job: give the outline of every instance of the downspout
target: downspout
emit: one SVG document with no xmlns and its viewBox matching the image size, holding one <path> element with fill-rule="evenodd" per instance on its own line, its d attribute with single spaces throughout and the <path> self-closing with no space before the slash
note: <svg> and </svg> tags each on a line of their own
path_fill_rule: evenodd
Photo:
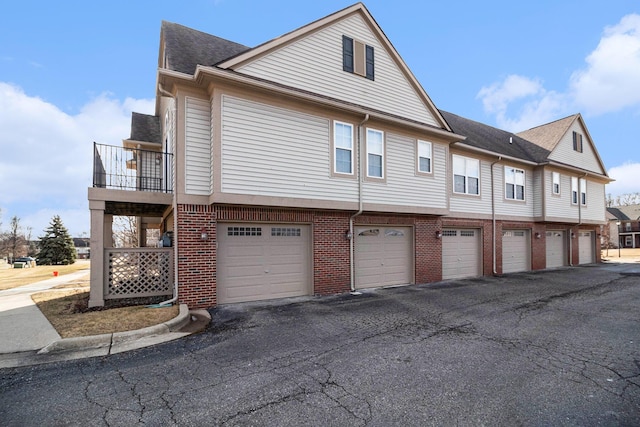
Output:
<svg viewBox="0 0 640 427">
<path fill-rule="evenodd" d="M 370 118 L 369 114 L 367 113 L 364 118 L 359 124 L 357 128 L 357 149 L 356 174 L 358 181 L 358 192 L 359 210 L 349 218 L 349 222 L 350 258 L 350 266 L 351 270 L 350 279 L 350 289 L 352 293 L 355 292 L 355 265 L 354 261 L 355 257 L 354 232 L 354 219 L 363 213 L 363 182 L 361 170 L 361 158 L 362 154 L 361 145 L 361 131 L 362 127 Z"/>
<path fill-rule="evenodd" d="M 493 268 L 493 275 L 497 275 L 497 259 L 496 261 L 497 254 L 496 245 L 497 247 L 496 238 L 496 214 L 495 209 L 494 178 L 494 165 L 502 160 L 502 156 L 498 156 L 498 159 L 491 164 L 491 189 L 492 211 L 492 246 Z"/>
<path fill-rule="evenodd" d="M 178 239 L 178 222 L 176 181 L 174 177 L 173 184 L 173 220 L 174 224 L 173 231 L 173 240 L 174 272 L 174 287 L 173 298 L 160 303 L 157 305 L 170 305 L 174 303 L 178 300 L 178 247 L 177 243 Z M 162 88 L 162 86 L 158 83 L 158 91 L 162 94 L 168 97 L 173 98 L 174 102 L 173 108 L 174 112 L 174 118 L 177 122 L 177 99 L 169 92 Z M 173 161 L 175 162 L 176 151 L 173 149 Z M 176 142 L 172 140 L 175 145 Z"/>
</svg>

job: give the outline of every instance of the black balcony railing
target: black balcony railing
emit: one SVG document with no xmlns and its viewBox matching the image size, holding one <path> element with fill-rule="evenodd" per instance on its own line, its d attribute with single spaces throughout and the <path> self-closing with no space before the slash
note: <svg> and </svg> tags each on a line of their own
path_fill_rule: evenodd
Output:
<svg viewBox="0 0 640 427">
<path fill-rule="evenodd" d="M 93 181 L 93 187 L 126 190 L 171 193 L 173 188 L 173 154 L 156 151 L 135 149 L 99 144 L 94 142 Z"/>
</svg>

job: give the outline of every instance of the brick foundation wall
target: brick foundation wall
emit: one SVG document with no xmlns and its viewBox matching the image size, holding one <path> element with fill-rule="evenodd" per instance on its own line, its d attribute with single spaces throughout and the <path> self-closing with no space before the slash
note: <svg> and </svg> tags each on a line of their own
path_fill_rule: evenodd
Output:
<svg viewBox="0 0 640 427">
<path fill-rule="evenodd" d="M 328 295 L 350 291 L 351 274 L 349 242 L 346 236 L 349 229 L 350 212 L 323 211 L 258 207 L 187 205 L 177 206 L 177 223 L 176 243 L 178 251 L 179 302 L 188 304 L 190 308 L 207 308 L 215 306 L 217 302 L 216 263 L 217 221 L 238 222 L 293 223 L 312 225 L 313 295 Z M 442 280 L 442 239 L 436 238 L 436 232 L 445 228 L 471 228 L 480 229 L 482 234 L 482 269 L 485 276 L 493 275 L 493 224 L 491 220 L 477 220 L 446 218 L 418 215 L 364 214 L 355 218 L 354 226 L 369 225 L 387 225 L 410 226 L 414 231 L 414 275 L 416 283 L 428 283 Z M 531 270 L 546 269 L 546 230 L 565 230 L 568 236 L 579 233 L 578 226 L 543 224 L 531 222 L 496 221 L 496 272 L 502 275 L 502 229 L 522 229 L 531 231 Z M 571 240 L 571 254 L 573 266 L 578 264 L 578 238 Z M 580 231 L 593 230 L 596 236 L 596 261 L 600 262 L 600 243 L 597 237 L 598 227 L 583 227 Z M 206 240 L 200 239 L 203 228 L 209 236 Z"/>
</svg>

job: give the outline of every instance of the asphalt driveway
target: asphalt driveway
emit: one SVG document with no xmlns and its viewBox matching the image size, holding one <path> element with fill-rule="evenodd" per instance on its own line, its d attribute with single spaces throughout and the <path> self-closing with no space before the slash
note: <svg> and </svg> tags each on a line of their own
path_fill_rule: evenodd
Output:
<svg viewBox="0 0 640 427">
<path fill-rule="evenodd" d="M 173 342 L 120 355 L 0 371 L 0 419 L 3 425 L 290 425 L 600 425 L 640 425 L 640 277 L 594 266 L 370 291 L 358 296 L 349 295 L 222 307 L 212 311 L 213 326 L 204 333 Z"/>
</svg>

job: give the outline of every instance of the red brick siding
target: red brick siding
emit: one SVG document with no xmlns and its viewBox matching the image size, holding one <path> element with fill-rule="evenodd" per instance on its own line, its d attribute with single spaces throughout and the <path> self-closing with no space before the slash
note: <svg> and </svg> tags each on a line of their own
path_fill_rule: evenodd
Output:
<svg viewBox="0 0 640 427">
<path fill-rule="evenodd" d="M 320 212 L 315 215 L 313 223 L 313 293 L 319 295 L 324 295 L 347 292 L 350 290 L 350 243 L 346 236 L 349 229 L 349 214 L 342 212 Z"/>
<path fill-rule="evenodd" d="M 191 308 L 208 308 L 216 305 L 216 217 L 212 206 L 192 205 L 177 205 L 177 225 L 176 242 L 178 250 L 178 264 L 179 302 L 187 304 Z M 208 235 L 207 241 L 201 240 L 201 234 L 204 228 Z"/>
</svg>

